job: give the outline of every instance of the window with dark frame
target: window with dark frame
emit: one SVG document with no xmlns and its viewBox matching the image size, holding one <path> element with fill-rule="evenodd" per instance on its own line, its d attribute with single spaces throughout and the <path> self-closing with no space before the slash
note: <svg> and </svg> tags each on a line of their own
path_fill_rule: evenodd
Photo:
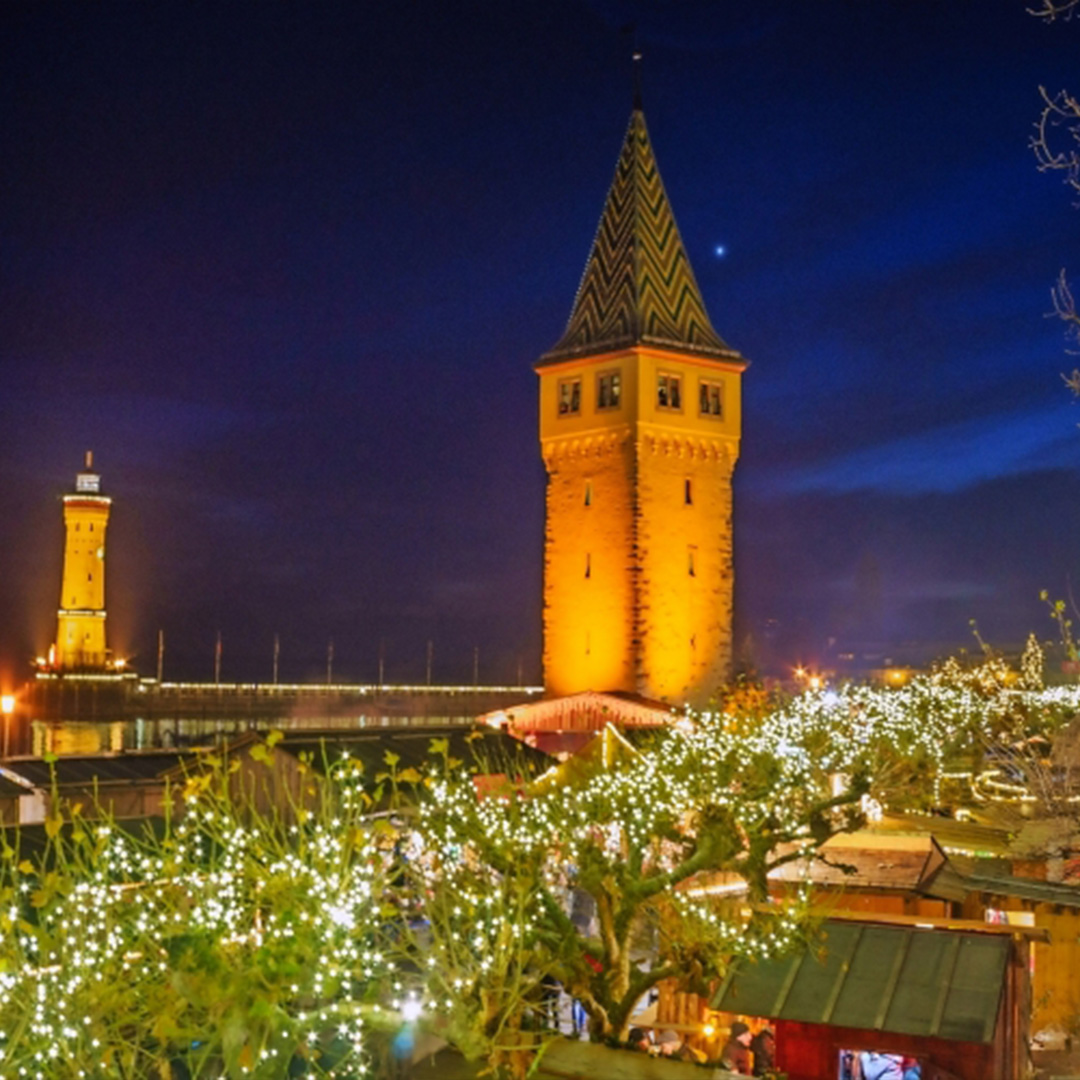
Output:
<svg viewBox="0 0 1080 1080">
<path fill-rule="evenodd" d="M 558 416 L 564 416 L 581 414 L 581 378 L 563 379 L 558 385 Z"/>
<path fill-rule="evenodd" d="M 681 376 L 662 373 L 658 375 L 657 392 L 657 408 L 681 411 Z"/>
<path fill-rule="evenodd" d="M 612 371 L 599 374 L 597 378 L 597 410 L 617 409 L 620 405 L 621 391 L 621 374 L 617 371 Z"/>
<path fill-rule="evenodd" d="M 723 417 L 723 406 L 722 383 L 702 379 L 699 384 L 699 403 L 700 415 L 704 416 Z"/>
</svg>

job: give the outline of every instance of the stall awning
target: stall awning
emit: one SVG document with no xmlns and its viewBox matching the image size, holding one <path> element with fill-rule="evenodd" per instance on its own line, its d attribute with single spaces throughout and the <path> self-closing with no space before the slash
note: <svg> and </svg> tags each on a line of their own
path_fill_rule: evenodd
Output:
<svg viewBox="0 0 1080 1080">
<path fill-rule="evenodd" d="M 993 1039 L 1011 943 L 1008 936 L 889 926 L 834 920 L 826 921 L 821 939 L 802 951 L 781 959 L 735 966 L 718 989 L 711 1007 L 730 1013 L 983 1043 Z"/>
</svg>

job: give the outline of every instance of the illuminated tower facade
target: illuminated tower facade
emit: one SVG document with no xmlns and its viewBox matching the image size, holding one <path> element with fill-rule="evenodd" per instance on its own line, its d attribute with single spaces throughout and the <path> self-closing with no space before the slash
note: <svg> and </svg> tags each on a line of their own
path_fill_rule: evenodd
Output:
<svg viewBox="0 0 1080 1080">
<path fill-rule="evenodd" d="M 544 668 L 546 692 L 555 697 L 590 689 L 628 691 L 675 703 L 704 704 L 729 674 L 732 652 L 732 472 L 738 456 L 741 428 L 741 377 L 747 362 L 721 339 L 711 326 L 659 175 L 642 110 L 636 104 L 566 332 L 535 366 L 540 379 L 540 442 L 547 475 L 544 581 Z"/>
<path fill-rule="evenodd" d="M 105 546 L 111 499 L 101 493 L 100 477 L 93 469 L 92 453 L 87 451 L 84 469 L 76 475 L 75 491 L 64 496 L 65 547 L 56 643 L 51 665 L 60 670 L 85 669 L 104 669 L 107 664 L 105 592 Z"/>
</svg>

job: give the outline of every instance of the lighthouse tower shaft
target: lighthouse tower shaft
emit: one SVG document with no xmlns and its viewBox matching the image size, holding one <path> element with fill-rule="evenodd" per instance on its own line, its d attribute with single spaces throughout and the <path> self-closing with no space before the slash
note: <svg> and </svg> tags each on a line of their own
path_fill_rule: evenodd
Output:
<svg viewBox="0 0 1080 1080">
<path fill-rule="evenodd" d="M 540 443 L 547 474 L 544 580 L 544 666 L 546 691 L 556 697 L 587 690 L 630 692 L 675 703 L 705 704 L 729 675 L 732 652 L 732 472 L 738 457 L 741 431 L 741 377 L 747 362 L 724 342 L 710 324 L 658 172 L 642 112 L 635 107 L 589 259 L 564 336 L 535 366 L 540 378 Z"/>
<path fill-rule="evenodd" d="M 76 477 L 75 491 L 63 496 L 65 532 L 64 561 L 53 666 L 60 670 L 91 669 L 103 670 L 107 665 L 105 586 L 105 546 L 111 499 L 100 492 L 100 476 L 92 470 L 92 456 L 88 451 L 85 468 Z"/>
</svg>

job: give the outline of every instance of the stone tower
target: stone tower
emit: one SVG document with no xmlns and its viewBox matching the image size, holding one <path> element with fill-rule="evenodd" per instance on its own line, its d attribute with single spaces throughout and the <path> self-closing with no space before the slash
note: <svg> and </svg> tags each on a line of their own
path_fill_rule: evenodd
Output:
<svg viewBox="0 0 1080 1080">
<path fill-rule="evenodd" d="M 547 694 L 560 696 L 590 689 L 627 691 L 675 703 L 704 704 L 729 673 L 732 653 L 732 471 L 738 456 L 741 425 L 740 379 L 747 363 L 712 329 L 659 175 L 641 106 L 636 103 L 566 332 L 535 366 L 540 379 L 540 442 L 547 475 L 544 581 L 544 669 Z"/>
<path fill-rule="evenodd" d="M 100 493 L 100 476 L 93 471 L 92 453 L 87 451 L 84 470 L 77 474 L 74 493 L 64 494 L 65 546 L 57 634 L 51 665 L 58 670 L 90 669 L 104 670 L 107 665 L 105 591 L 105 536 L 112 499 Z"/>
</svg>

